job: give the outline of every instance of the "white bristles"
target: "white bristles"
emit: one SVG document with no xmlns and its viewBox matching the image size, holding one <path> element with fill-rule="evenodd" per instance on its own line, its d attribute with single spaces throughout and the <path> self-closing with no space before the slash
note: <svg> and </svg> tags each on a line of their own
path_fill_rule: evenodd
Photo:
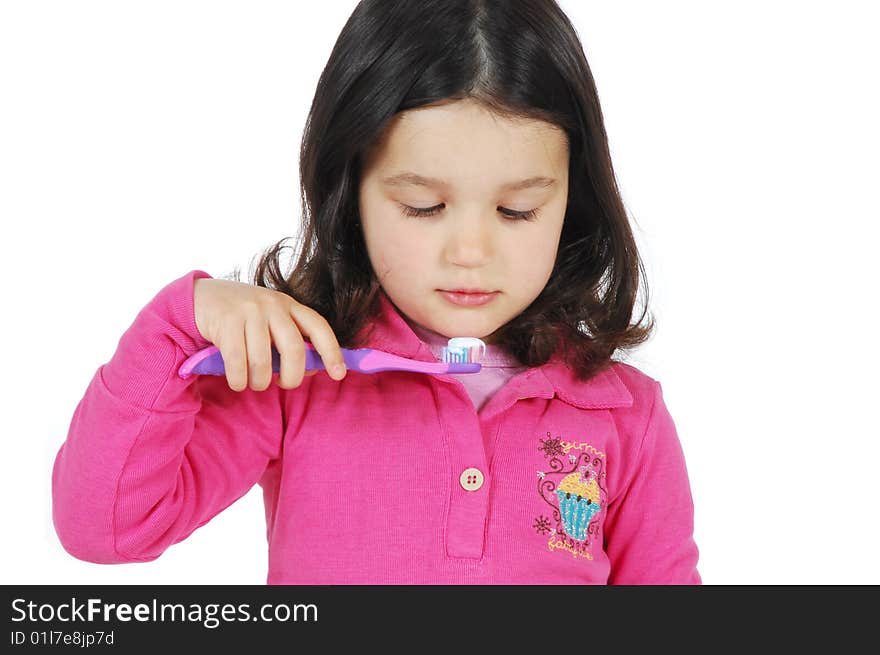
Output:
<svg viewBox="0 0 880 655">
<path fill-rule="evenodd" d="M 446 363 L 478 363 L 482 357 L 486 347 L 484 342 L 477 338 L 471 337 L 458 337 L 449 339 L 448 345 L 443 348 L 442 355 L 442 361 Z"/>
</svg>

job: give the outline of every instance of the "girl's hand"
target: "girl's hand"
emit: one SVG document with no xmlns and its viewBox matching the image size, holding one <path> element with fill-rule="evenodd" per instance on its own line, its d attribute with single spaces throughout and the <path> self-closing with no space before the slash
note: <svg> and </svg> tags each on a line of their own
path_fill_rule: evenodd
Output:
<svg viewBox="0 0 880 655">
<path fill-rule="evenodd" d="M 272 374 L 271 347 L 273 343 L 281 356 L 279 383 L 282 388 L 297 388 L 302 382 L 304 375 L 312 375 L 318 371 L 305 372 L 305 348 L 303 335 L 307 335 L 325 364 L 327 372 L 333 379 L 340 380 L 345 377 L 345 365 L 340 347 L 330 325 L 320 314 L 283 293 L 271 289 L 234 281 L 209 278 L 201 278 L 194 281 L 194 310 L 196 325 L 202 336 L 215 345 L 221 352 L 229 388 L 242 392 L 247 386 L 256 391 L 266 390 L 271 382 Z M 335 364 L 341 365 L 341 372 L 337 373 L 332 369 Z"/>
</svg>

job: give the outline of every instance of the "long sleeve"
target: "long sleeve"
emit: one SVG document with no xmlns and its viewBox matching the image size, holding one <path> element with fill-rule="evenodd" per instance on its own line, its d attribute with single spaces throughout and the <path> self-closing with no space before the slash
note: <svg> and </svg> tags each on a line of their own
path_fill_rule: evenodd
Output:
<svg viewBox="0 0 880 655">
<path fill-rule="evenodd" d="M 170 545 L 179 542 L 246 493 L 257 483 L 269 464 L 280 456 L 283 422 L 279 386 L 272 384 L 264 391 L 231 391 L 224 376 L 193 376 L 183 381 L 176 372 L 187 357 L 210 344 L 196 328 L 193 307 L 193 281 L 212 276 L 196 269 L 167 285 L 144 307 L 120 339 L 112 359 L 97 370 L 75 410 L 66 439 L 57 454 L 52 473 L 53 522 L 62 545 L 74 557 L 99 564 L 156 560 Z"/>
<path fill-rule="evenodd" d="M 701 579 L 697 569 L 698 549 L 693 538 L 693 503 L 684 456 L 673 420 L 664 402 L 660 383 L 655 381 L 654 398 L 644 436 L 638 444 L 622 490 L 609 506 L 605 528 L 607 553 L 611 562 L 609 584 L 642 585 L 701 584 Z"/>
</svg>

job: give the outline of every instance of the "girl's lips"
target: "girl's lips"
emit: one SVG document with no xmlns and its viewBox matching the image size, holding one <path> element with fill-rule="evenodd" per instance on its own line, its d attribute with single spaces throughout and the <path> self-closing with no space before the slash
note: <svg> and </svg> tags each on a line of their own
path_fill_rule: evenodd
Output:
<svg viewBox="0 0 880 655">
<path fill-rule="evenodd" d="M 441 294 L 451 303 L 464 306 L 476 306 L 483 305 L 489 302 L 497 296 L 499 292 L 481 293 L 459 293 L 443 290 L 439 290 Z"/>
</svg>

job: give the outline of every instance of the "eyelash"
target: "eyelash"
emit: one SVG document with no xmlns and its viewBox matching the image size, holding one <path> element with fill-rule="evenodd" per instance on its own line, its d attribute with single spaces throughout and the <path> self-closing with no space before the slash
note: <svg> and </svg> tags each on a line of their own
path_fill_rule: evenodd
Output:
<svg viewBox="0 0 880 655">
<path fill-rule="evenodd" d="M 439 210 L 442 205 L 438 205 L 430 208 L 415 208 L 402 204 L 400 204 L 404 214 L 413 217 L 429 217 L 435 215 Z M 524 212 L 518 212 L 502 208 L 501 212 L 507 218 L 514 221 L 519 220 L 532 221 L 536 219 L 539 211 L 538 208 Z"/>
</svg>

